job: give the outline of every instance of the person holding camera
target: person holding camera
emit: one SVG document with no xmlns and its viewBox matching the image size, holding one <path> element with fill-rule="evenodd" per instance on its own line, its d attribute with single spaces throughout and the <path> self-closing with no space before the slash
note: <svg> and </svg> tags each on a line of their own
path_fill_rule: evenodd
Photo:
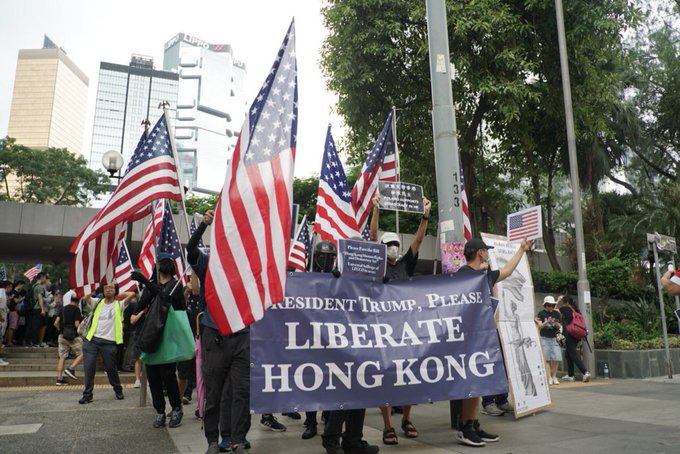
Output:
<svg viewBox="0 0 680 454">
<path fill-rule="evenodd" d="M 562 359 L 560 347 L 557 340 L 558 333 L 561 333 L 561 316 L 560 312 L 556 310 L 557 303 L 553 296 L 549 295 L 544 298 L 543 307 L 545 308 L 539 312 L 535 318 L 535 322 L 540 331 L 540 336 L 546 364 L 546 370 L 549 374 L 548 385 L 559 385 L 560 383 L 557 377 L 557 371 Z"/>
</svg>

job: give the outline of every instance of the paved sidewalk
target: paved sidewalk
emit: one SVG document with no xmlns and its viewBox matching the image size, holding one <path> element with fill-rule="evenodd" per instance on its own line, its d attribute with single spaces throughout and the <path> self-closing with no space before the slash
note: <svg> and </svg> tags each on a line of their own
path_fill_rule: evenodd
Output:
<svg viewBox="0 0 680 454">
<path fill-rule="evenodd" d="M 456 443 L 449 428 L 448 403 L 424 404 L 414 407 L 412 419 L 422 435 L 415 441 L 400 437 L 398 446 L 385 446 L 381 444 L 382 422 L 378 409 L 368 409 L 364 431 L 365 439 L 380 446 L 382 453 L 396 454 L 403 453 L 445 454 L 449 453 L 540 454 L 553 452 L 568 453 L 680 453 L 680 378 L 648 380 L 597 380 L 588 384 L 572 383 L 552 387 L 553 406 L 535 415 L 516 420 L 510 416 L 496 417 L 482 416 L 482 423 L 486 431 L 501 434 L 501 440 L 481 448 L 466 447 Z M 79 386 L 68 389 L 53 387 L 17 391 L 0 388 L 0 453 L 116 453 L 120 452 L 189 453 L 204 453 L 207 446 L 199 422 L 192 414 L 197 406 L 193 403 L 185 407 L 185 418 L 181 427 L 173 429 L 152 429 L 153 411 L 150 406 L 143 409 L 138 407 L 139 390 L 126 388 L 126 401 L 116 401 L 109 386 L 102 386 L 95 390 L 95 402 L 84 406 L 76 404 L 82 390 Z M 298 454 L 323 454 L 320 437 L 309 440 L 301 440 L 302 422 L 276 415 L 289 429 L 284 433 L 267 432 L 259 426 L 259 417 L 254 415 L 248 439 L 252 444 L 251 454 L 287 453 Z M 399 426 L 399 415 L 393 415 L 393 424 Z M 32 433 L 3 434 L 23 431 Z"/>
</svg>

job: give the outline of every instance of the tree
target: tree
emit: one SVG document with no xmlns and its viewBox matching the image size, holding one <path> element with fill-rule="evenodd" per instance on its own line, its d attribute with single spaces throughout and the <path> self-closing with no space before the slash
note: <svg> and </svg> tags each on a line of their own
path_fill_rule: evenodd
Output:
<svg viewBox="0 0 680 454">
<path fill-rule="evenodd" d="M 212 195 L 207 197 L 190 196 L 186 198 L 185 203 L 186 210 L 188 215 L 191 216 L 195 214 L 204 214 L 208 210 L 214 210 L 217 204 L 218 199 L 218 195 Z"/>
<path fill-rule="evenodd" d="M 13 138 L 0 139 L 0 169 L 2 169 L 0 199 L 28 203 L 85 206 L 94 198 L 108 189 L 108 176 L 87 168 L 87 161 L 81 156 L 74 155 L 64 148 L 33 149 L 16 143 Z M 10 187 L 11 183 L 17 185 L 14 190 Z"/>
</svg>

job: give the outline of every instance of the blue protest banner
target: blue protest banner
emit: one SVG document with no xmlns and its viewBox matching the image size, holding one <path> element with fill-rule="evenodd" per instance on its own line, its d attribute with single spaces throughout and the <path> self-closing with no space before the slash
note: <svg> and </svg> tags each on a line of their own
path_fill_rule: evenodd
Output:
<svg viewBox="0 0 680 454">
<path fill-rule="evenodd" d="M 420 403 L 502 393 L 507 391 L 507 382 L 497 336 L 486 276 L 482 273 L 469 273 L 429 276 L 379 283 L 343 276 L 336 278 L 328 273 L 292 273 L 288 276 L 285 301 L 271 308 L 263 319 L 250 326 L 251 369 L 251 410 L 256 413 L 346 409 Z"/>
</svg>

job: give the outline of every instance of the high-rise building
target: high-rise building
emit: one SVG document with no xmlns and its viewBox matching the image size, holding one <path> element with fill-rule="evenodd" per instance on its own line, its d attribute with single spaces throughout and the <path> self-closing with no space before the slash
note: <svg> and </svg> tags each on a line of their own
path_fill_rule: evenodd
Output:
<svg viewBox="0 0 680 454">
<path fill-rule="evenodd" d="M 234 58 L 231 46 L 227 44 L 211 44 L 189 35 L 179 33 L 165 44 L 163 69 L 167 71 L 176 71 L 179 75 L 179 83 L 175 132 L 176 144 L 185 185 L 197 192 L 220 191 L 224 182 L 227 160 L 231 155 L 246 112 L 245 85 L 246 72 L 245 65 Z"/>
<path fill-rule="evenodd" d="M 102 168 L 101 157 L 108 150 L 118 150 L 122 155 L 126 164 L 135 148 L 144 129 L 142 122 L 147 119 L 154 125 L 162 111 L 158 107 L 161 101 L 168 101 L 174 109 L 177 99 L 178 73 L 155 70 L 153 66 L 153 59 L 149 57 L 133 54 L 129 65 L 124 65 L 101 62 L 97 90 L 90 157 L 90 168 L 97 170 Z"/>
<path fill-rule="evenodd" d="M 25 49 L 19 50 L 12 101 L 7 135 L 16 139 L 17 143 L 33 148 L 45 148 L 52 147 L 65 148 L 76 154 L 82 154 L 82 150 L 88 91 L 88 78 L 67 55 L 65 51 L 57 46 L 46 35 L 42 49 Z"/>
</svg>

